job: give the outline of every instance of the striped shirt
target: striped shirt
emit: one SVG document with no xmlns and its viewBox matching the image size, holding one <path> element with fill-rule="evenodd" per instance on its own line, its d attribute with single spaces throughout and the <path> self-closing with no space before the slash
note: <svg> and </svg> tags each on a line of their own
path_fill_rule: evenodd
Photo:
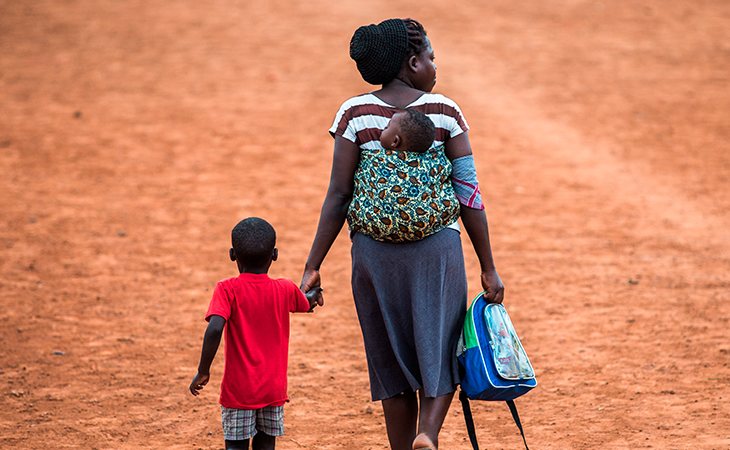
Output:
<svg viewBox="0 0 730 450">
<path fill-rule="evenodd" d="M 369 93 L 351 98 L 344 102 L 338 111 L 329 132 L 333 137 L 339 135 L 358 145 L 362 149 L 381 149 L 380 138 L 382 132 L 389 122 L 391 117 L 402 109 L 386 103 L 373 94 Z M 436 130 L 436 135 L 432 148 L 443 144 L 449 139 L 469 130 L 469 127 L 458 105 L 446 96 L 439 94 L 426 93 L 405 107 L 425 113 L 434 123 Z"/>
</svg>

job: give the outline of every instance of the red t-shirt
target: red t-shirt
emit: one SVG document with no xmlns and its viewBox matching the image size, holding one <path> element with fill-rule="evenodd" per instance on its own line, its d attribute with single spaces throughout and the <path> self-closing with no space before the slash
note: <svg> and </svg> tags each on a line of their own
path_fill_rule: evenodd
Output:
<svg viewBox="0 0 730 450">
<path fill-rule="evenodd" d="M 214 314 L 226 319 L 225 334 L 225 365 L 221 387 L 220 404 L 228 408 L 245 409 L 256 409 L 271 405 L 283 405 L 287 400 L 287 378 L 288 348 L 290 329 L 289 312 L 305 312 L 309 310 L 309 303 L 299 288 L 290 280 L 269 278 L 267 274 L 242 273 L 239 277 L 223 280 L 217 284 L 206 315 L 206 321 Z"/>
</svg>

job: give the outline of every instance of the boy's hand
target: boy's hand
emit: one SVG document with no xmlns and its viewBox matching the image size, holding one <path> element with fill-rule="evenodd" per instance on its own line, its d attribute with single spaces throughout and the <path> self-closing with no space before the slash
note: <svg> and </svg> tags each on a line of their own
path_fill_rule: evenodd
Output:
<svg viewBox="0 0 730 450">
<path fill-rule="evenodd" d="M 309 302 L 310 308 L 308 312 L 312 312 L 316 306 L 320 306 L 320 307 L 324 305 L 323 295 L 321 294 L 323 290 L 321 287 L 317 286 L 317 287 L 311 289 L 305 293 L 305 296 Z"/>
<path fill-rule="evenodd" d="M 199 391 L 203 389 L 203 388 L 208 382 L 210 378 L 210 374 L 202 374 L 198 372 L 190 384 L 189 389 L 192 395 L 197 396 L 199 395 Z"/>
</svg>

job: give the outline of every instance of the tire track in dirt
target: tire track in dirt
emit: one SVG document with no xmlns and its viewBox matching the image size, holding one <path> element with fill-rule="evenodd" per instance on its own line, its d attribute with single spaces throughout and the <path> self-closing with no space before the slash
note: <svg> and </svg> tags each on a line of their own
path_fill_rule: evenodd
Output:
<svg viewBox="0 0 730 450">
<path fill-rule="evenodd" d="M 498 86 L 490 85 L 482 89 L 488 102 L 480 102 L 479 108 L 487 110 L 500 121 L 494 125 L 528 142 L 530 147 L 538 152 L 543 161 L 563 166 L 574 182 L 586 184 L 602 192 L 607 199 L 619 199 L 624 205 L 626 211 L 641 210 L 642 214 L 636 225 L 636 232 L 663 236 L 667 239 L 683 242 L 694 239 L 699 240 L 697 250 L 704 251 L 714 248 L 725 254 L 730 250 L 730 243 L 726 238 L 725 231 L 730 228 L 730 222 L 727 217 L 713 214 L 704 202 L 699 202 L 686 196 L 680 186 L 667 184 L 654 176 L 651 167 L 636 161 L 627 161 L 617 158 L 610 142 L 589 141 L 577 130 L 563 123 L 552 120 L 543 114 L 528 100 L 520 100 L 519 96 L 504 85 Z M 485 172 L 491 170 L 485 165 Z"/>
</svg>

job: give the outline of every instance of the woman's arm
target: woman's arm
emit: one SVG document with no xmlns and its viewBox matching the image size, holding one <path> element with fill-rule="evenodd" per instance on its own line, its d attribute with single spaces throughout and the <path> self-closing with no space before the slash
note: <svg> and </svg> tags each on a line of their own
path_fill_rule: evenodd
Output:
<svg viewBox="0 0 730 450">
<path fill-rule="evenodd" d="M 486 293 L 485 297 L 488 302 L 502 303 L 504 295 L 504 287 L 495 267 L 490 244 L 487 218 L 484 210 L 474 209 L 461 205 L 461 211 L 460 216 L 479 260 L 481 271 L 481 284 Z M 446 141 L 446 155 L 451 160 L 472 154 L 467 131 Z"/>
<path fill-rule="evenodd" d="M 329 187 L 321 210 L 319 222 L 313 243 L 306 263 L 301 285 L 301 289 L 306 292 L 320 285 L 319 269 L 325 257 L 340 231 L 345 221 L 347 212 L 352 196 L 354 185 L 354 174 L 359 162 L 360 154 L 358 146 L 354 143 L 338 135 L 335 139 L 333 161 Z"/>
</svg>

